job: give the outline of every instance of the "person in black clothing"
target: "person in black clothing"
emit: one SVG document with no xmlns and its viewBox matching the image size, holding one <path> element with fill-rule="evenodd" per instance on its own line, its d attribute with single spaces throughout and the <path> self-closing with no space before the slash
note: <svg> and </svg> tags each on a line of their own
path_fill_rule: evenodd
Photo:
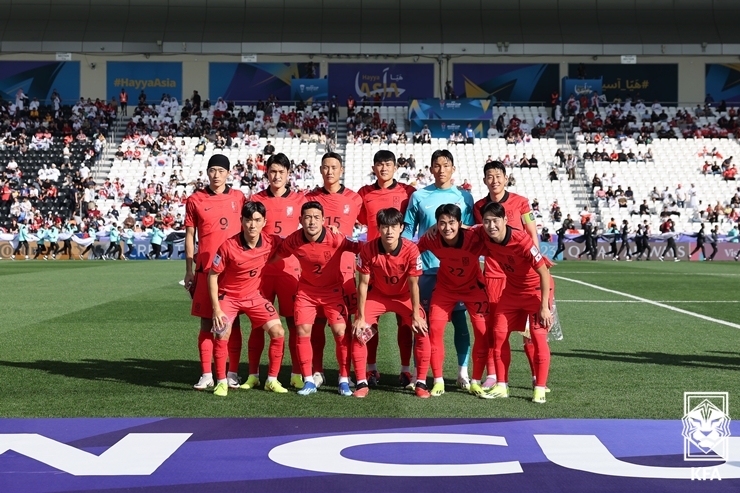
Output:
<svg viewBox="0 0 740 493">
<path fill-rule="evenodd" d="M 666 239 L 667 241 L 667 246 L 663 254 L 659 258 L 660 261 L 663 261 L 666 253 L 671 250 L 673 254 L 674 260 L 676 262 L 680 261 L 677 256 L 677 251 L 674 234 L 675 230 L 673 221 L 669 218 L 666 222 L 661 225 L 660 229 L 661 233 L 668 235 Z"/>
<path fill-rule="evenodd" d="M 709 242 L 712 248 L 712 252 L 708 260 L 712 262 L 718 250 L 717 245 L 719 238 L 718 230 L 718 226 L 715 226 L 711 232 L 709 238 Z"/>
<path fill-rule="evenodd" d="M 645 251 L 643 240 L 645 235 L 644 230 L 642 225 L 638 223 L 638 224 L 634 239 L 636 250 L 632 252 L 631 256 L 636 258 L 638 261 L 642 260 L 642 256 Z"/>
<path fill-rule="evenodd" d="M 551 240 L 551 236 L 547 227 L 542 229 L 541 238 L 541 242 L 550 242 Z"/>
<path fill-rule="evenodd" d="M 610 246 L 610 250 L 609 254 L 612 255 L 612 260 L 618 261 L 618 256 L 617 241 L 619 237 L 619 233 L 615 225 L 606 232 L 611 236 L 603 237 L 609 242 Z"/>
<path fill-rule="evenodd" d="M 557 260 L 558 255 L 564 252 L 565 247 L 564 246 L 565 234 L 567 230 L 564 222 L 560 229 L 556 230 L 558 246 L 556 251 L 553 257 L 553 260 Z M 565 260 L 564 256 L 562 260 Z"/>
<path fill-rule="evenodd" d="M 631 254 L 629 246 L 629 225 L 627 220 L 623 220 L 623 223 L 620 230 L 621 240 L 621 244 L 617 257 L 621 256 L 623 250 L 626 252 L 627 261 L 631 261 Z"/>
<path fill-rule="evenodd" d="M 689 258 L 695 253 L 700 250 L 701 250 L 703 258 L 706 259 L 706 255 L 704 247 L 706 236 L 704 230 L 704 224 L 702 224 L 696 238 L 697 238 L 696 246 L 693 251 L 689 254 Z"/>
<path fill-rule="evenodd" d="M 271 143 L 271 141 L 267 141 L 266 145 L 263 151 L 263 155 L 266 156 L 270 156 L 274 154 L 275 152 L 275 148 Z"/>
<path fill-rule="evenodd" d="M 595 231 L 590 222 L 585 224 L 584 228 L 585 248 L 578 256 L 579 261 L 583 255 L 591 255 L 592 260 L 596 260 L 595 241 Z"/>
</svg>

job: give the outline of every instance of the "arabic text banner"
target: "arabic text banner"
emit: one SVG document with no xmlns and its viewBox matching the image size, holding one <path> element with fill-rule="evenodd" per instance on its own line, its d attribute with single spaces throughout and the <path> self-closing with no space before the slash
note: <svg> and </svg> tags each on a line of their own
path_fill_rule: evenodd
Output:
<svg viewBox="0 0 740 493">
<path fill-rule="evenodd" d="M 432 138 L 448 138 L 452 132 L 456 133 L 461 132 L 464 134 L 468 124 L 472 124 L 472 128 L 476 138 L 480 138 L 485 137 L 489 127 L 489 123 L 481 121 L 457 120 L 411 120 L 411 132 L 420 132 L 425 125 L 431 132 Z"/>
<path fill-rule="evenodd" d="M 0 61 L 0 95 L 3 99 L 15 101 L 17 90 L 21 88 L 31 101 L 34 97 L 41 101 L 49 101 L 55 88 L 60 95 L 64 104 L 73 104 L 80 96 L 80 61 L 62 62 Z"/>
<path fill-rule="evenodd" d="M 413 99 L 422 99 L 434 97 L 434 65 L 418 63 L 404 64 L 371 63 L 359 64 L 330 63 L 329 68 L 329 94 L 337 96 L 339 100 L 344 101 L 350 94 L 358 100 L 364 97 L 371 101 L 377 93 L 385 101 L 398 102 Z"/>
<path fill-rule="evenodd" d="M 251 101 L 266 100 L 272 95 L 283 101 L 291 100 L 291 79 L 306 79 L 309 71 L 308 63 L 229 63 L 211 62 L 209 66 L 209 98 L 213 101 L 220 97 L 228 101 Z M 318 64 L 313 66 L 316 77 L 320 77 Z"/>
<path fill-rule="evenodd" d="M 129 103 L 138 101 L 138 96 L 143 90 L 147 96 L 147 102 L 159 102 L 163 94 L 168 94 L 178 99 L 178 101 L 182 100 L 182 62 L 107 62 L 107 98 L 115 97 L 118 99 L 121 90 L 125 89 L 129 96 Z"/>
<path fill-rule="evenodd" d="M 295 101 L 302 100 L 306 102 L 311 102 L 315 100 L 323 101 L 328 99 L 328 79 L 291 79 L 291 95 L 290 99 Z"/>
<path fill-rule="evenodd" d="M 610 102 L 618 95 L 623 101 L 628 94 L 634 99 L 639 98 L 647 101 L 676 102 L 678 98 L 678 64 L 584 64 L 587 79 L 602 78 L 602 87 L 603 93 Z M 568 76 L 573 79 L 577 79 L 579 64 L 569 64 Z M 563 94 L 564 99 L 568 96 Z"/>
<path fill-rule="evenodd" d="M 492 101 L 483 99 L 470 99 L 444 100 L 434 98 L 422 100 L 411 100 L 409 106 L 409 120 L 448 120 L 452 119 L 465 120 L 483 120 L 488 121 L 492 119 Z"/>
<path fill-rule="evenodd" d="M 550 103 L 552 92 L 559 88 L 559 69 L 558 64 L 453 64 L 453 86 L 458 96 L 470 98 L 487 98 L 491 97 L 501 101 Z"/>
<path fill-rule="evenodd" d="M 716 102 L 724 100 L 728 103 L 736 103 L 740 102 L 740 64 L 706 64 L 705 92 L 713 97 Z"/>
<path fill-rule="evenodd" d="M 572 94 L 579 98 L 583 96 L 590 98 L 594 92 L 599 95 L 602 94 L 602 79 L 572 79 L 568 77 L 564 77 L 562 83 L 561 101 L 567 101 L 570 95 Z"/>
</svg>

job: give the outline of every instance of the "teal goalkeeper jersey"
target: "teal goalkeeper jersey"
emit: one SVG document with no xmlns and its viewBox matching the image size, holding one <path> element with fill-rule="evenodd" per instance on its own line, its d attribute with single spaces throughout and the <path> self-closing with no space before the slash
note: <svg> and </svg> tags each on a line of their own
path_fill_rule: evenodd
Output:
<svg viewBox="0 0 740 493">
<path fill-rule="evenodd" d="M 415 235 L 422 236 L 431 226 L 436 224 L 435 211 L 440 205 L 449 204 L 456 204 L 461 208 L 463 225 L 474 226 L 473 208 L 474 202 L 471 194 L 454 186 L 448 189 L 439 189 L 433 184 L 413 193 L 406 211 L 404 222 L 406 226 L 402 237 L 412 240 Z M 429 251 L 422 253 L 423 269 L 424 273 L 436 273 L 439 266 L 439 260 Z"/>
</svg>

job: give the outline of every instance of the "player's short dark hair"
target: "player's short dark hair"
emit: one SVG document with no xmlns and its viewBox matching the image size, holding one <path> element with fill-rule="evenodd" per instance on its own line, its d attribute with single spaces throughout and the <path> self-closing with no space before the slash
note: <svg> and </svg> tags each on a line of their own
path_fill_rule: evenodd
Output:
<svg viewBox="0 0 740 493">
<path fill-rule="evenodd" d="M 322 165 L 326 159 L 328 159 L 332 158 L 337 160 L 340 164 L 340 166 L 344 167 L 342 156 L 335 152 L 327 152 L 322 156 L 321 161 Z"/>
<path fill-rule="evenodd" d="M 241 217 L 245 219 L 252 219 L 255 212 L 260 214 L 264 218 L 266 218 L 266 209 L 264 205 L 260 202 L 254 202 L 250 201 L 245 203 L 242 208 L 241 213 Z"/>
<path fill-rule="evenodd" d="M 492 161 L 487 163 L 486 163 L 483 169 L 484 175 L 485 176 L 488 170 L 500 170 L 503 174 L 505 177 L 507 174 L 506 166 L 501 162 L 499 161 Z"/>
<path fill-rule="evenodd" d="M 462 216 L 460 207 L 455 204 L 443 204 L 438 207 L 435 212 L 435 219 L 439 220 L 440 217 L 444 215 L 452 217 L 461 223 L 461 218 Z"/>
<path fill-rule="evenodd" d="M 283 153 L 278 153 L 270 156 L 265 164 L 266 168 L 264 169 L 269 170 L 272 165 L 277 165 L 284 168 L 289 171 L 291 168 L 291 163 L 289 158 Z"/>
<path fill-rule="evenodd" d="M 506 214 L 504 206 L 497 202 L 489 202 L 483 206 L 481 210 L 481 216 L 485 216 L 487 214 L 491 214 L 495 217 L 500 218 L 506 218 Z"/>
<path fill-rule="evenodd" d="M 378 226 L 383 226 L 404 225 L 404 218 L 402 213 L 397 209 L 392 207 L 388 208 L 379 210 L 376 216 Z"/>
<path fill-rule="evenodd" d="M 301 215 L 304 215 L 307 210 L 312 209 L 319 209 L 323 216 L 324 212 L 323 206 L 319 202 L 315 201 L 309 201 L 305 203 L 304 203 L 301 208 Z"/>
<path fill-rule="evenodd" d="M 395 166 L 396 162 L 396 156 L 392 151 L 388 150 L 380 150 L 375 153 L 373 160 L 373 164 L 379 163 L 381 162 L 392 161 Z"/>
<path fill-rule="evenodd" d="M 439 158 L 446 158 L 454 167 L 454 159 L 452 154 L 449 150 L 445 149 L 441 149 L 434 151 L 431 157 L 430 165 L 433 165 L 435 161 Z"/>
</svg>

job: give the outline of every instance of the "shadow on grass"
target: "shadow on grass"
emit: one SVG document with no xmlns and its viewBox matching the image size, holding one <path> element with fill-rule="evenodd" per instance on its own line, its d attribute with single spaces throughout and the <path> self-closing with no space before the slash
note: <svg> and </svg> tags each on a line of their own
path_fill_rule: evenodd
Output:
<svg viewBox="0 0 740 493">
<path fill-rule="evenodd" d="M 568 358 L 577 358 L 629 363 L 650 364 L 681 367 L 689 367 L 719 369 L 740 369 L 740 360 L 735 353 L 716 351 L 710 351 L 711 353 L 730 354 L 734 356 L 717 356 L 706 354 L 676 354 L 652 352 L 636 352 L 632 353 L 599 351 L 582 349 L 575 349 L 567 353 L 552 352 L 553 356 Z"/>
</svg>

